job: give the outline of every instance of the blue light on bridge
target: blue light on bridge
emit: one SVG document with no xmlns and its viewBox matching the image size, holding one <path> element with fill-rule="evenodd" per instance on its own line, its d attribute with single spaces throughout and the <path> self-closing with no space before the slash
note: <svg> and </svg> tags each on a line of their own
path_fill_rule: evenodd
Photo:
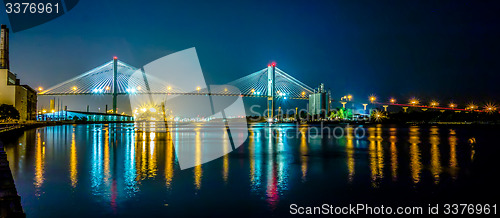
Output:
<svg viewBox="0 0 500 218">
<path fill-rule="evenodd" d="M 102 89 L 95 88 L 95 90 L 94 88 L 92 92 L 95 93 L 102 93 L 105 91 Z"/>
<path fill-rule="evenodd" d="M 136 91 L 136 89 L 132 88 L 128 88 L 126 89 L 127 93 L 135 93 Z"/>
</svg>

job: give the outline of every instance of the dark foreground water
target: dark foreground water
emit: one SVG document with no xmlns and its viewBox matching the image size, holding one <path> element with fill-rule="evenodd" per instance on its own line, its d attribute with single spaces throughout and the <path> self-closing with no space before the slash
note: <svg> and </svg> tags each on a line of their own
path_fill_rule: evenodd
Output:
<svg viewBox="0 0 500 218">
<path fill-rule="evenodd" d="M 21 135 L 10 135 L 3 138 L 11 168 L 24 210 L 29 217 L 68 216 L 143 216 L 148 215 L 177 216 L 237 216 L 288 215 L 291 203 L 303 206 L 320 206 L 325 203 L 343 207 L 351 203 L 366 203 L 376 206 L 383 204 L 390 206 L 426 206 L 430 203 L 486 203 L 493 204 L 498 201 L 499 131 L 498 127 L 432 126 L 423 127 L 375 126 L 363 127 L 367 135 L 356 139 L 353 128 L 346 128 L 344 137 L 336 138 L 325 132 L 317 136 L 317 129 L 310 126 L 283 125 L 270 128 L 266 126 L 254 126 L 250 128 L 249 139 L 240 147 L 230 154 L 200 166 L 180 171 L 175 155 L 175 129 L 171 133 L 135 132 L 132 124 L 110 124 L 106 125 L 72 125 L 48 127 L 27 131 Z M 199 152 L 203 152 L 203 145 L 196 141 L 200 145 Z"/>
</svg>

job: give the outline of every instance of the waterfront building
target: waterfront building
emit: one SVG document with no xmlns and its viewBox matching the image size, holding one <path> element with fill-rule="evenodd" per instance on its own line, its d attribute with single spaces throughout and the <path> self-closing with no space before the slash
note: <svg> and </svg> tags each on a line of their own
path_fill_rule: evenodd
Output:
<svg viewBox="0 0 500 218">
<path fill-rule="evenodd" d="M 14 73 L 10 72 L 9 59 L 9 29 L 5 25 L 1 25 L 0 54 L 0 104 L 6 104 L 14 106 L 18 111 L 20 115 L 20 120 L 34 120 L 36 116 L 37 95 L 36 91 L 27 85 L 21 85 L 20 81 Z"/>
</svg>

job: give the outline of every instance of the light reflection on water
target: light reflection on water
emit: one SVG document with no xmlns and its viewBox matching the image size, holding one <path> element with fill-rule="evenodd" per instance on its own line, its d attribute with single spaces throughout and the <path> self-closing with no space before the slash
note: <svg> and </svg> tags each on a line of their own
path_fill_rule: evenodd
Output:
<svg viewBox="0 0 500 218">
<path fill-rule="evenodd" d="M 75 201 L 87 201 L 87 205 L 96 204 L 108 209 L 106 213 L 116 214 L 127 210 L 126 203 L 147 194 L 155 198 L 154 193 L 181 196 L 177 190 L 188 196 L 203 195 L 205 190 L 230 188 L 235 195 L 245 198 L 256 196 L 255 205 L 261 200 L 271 212 L 277 208 L 281 200 L 287 198 L 288 193 L 312 181 L 327 185 L 329 181 L 323 181 L 322 177 L 335 171 L 348 186 L 366 186 L 375 190 L 385 185 L 407 181 L 415 185 L 429 181 L 437 186 L 446 177 L 458 180 L 461 162 L 466 161 L 460 158 L 459 152 L 469 152 L 474 155 L 475 138 L 464 145 L 460 144 L 460 137 L 454 129 L 439 127 L 424 128 L 412 126 L 406 128 L 386 127 L 380 125 L 367 127 L 365 136 L 357 139 L 353 127 L 345 127 L 345 134 L 340 140 L 324 135 L 319 138 L 310 136 L 309 126 L 282 125 L 274 128 L 255 126 L 250 128 L 248 141 L 236 151 L 209 163 L 180 171 L 175 155 L 180 141 L 194 137 L 195 149 L 195 163 L 201 163 L 204 150 L 203 139 L 207 137 L 222 137 L 224 149 L 230 148 L 227 135 L 211 136 L 212 132 L 198 126 L 190 131 L 180 128 L 175 128 L 167 132 L 149 132 L 137 131 L 130 125 L 111 124 L 107 125 L 81 125 L 46 127 L 26 132 L 15 143 L 7 144 L 6 150 L 20 195 L 33 213 L 43 214 L 41 205 L 59 202 L 56 196 L 67 196 L 67 207 L 71 208 Z M 79 197 L 74 199 L 68 193 L 79 193 Z M 467 137 L 461 140 L 467 143 Z M 65 184 L 70 190 L 65 189 Z"/>
</svg>

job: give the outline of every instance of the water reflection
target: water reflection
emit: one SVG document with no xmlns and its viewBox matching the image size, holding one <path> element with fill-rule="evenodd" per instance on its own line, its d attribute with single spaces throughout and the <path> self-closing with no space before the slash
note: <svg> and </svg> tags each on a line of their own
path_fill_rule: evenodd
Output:
<svg viewBox="0 0 500 218">
<path fill-rule="evenodd" d="M 420 182 L 420 178 L 422 169 L 423 167 L 421 161 L 421 156 L 419 146 L 420 140 L 419 131 L 419 127 L 413 126 L 412 125 L 409 129 L 410 154 L 410 165 L 411 175 L 414 183 L 416 184 Z"/>
<path fill-rule="evenodd" d="M 351 127 L 347 127 L 346 130 L 346 141 L 347 139 L 346 146 L 347 157 L 348 175 L 348 180 L 350 184 L 353 180 L 355 173 L 355 164 L 354 151 L 355 153 L 353 142 L 353 137 L 354 139 L 353 132 L 353 128 Z"/>
<path fill-rule="evenodd" d="M 463 162 L 474 158 L 476 142 L 474 137 L 458 135 L 456 130 L 443 127 L 416 127 L 403 128 L 378 126 L 360 127 L 367 131 L 365 137 L 357 138 L 355 134 L 361 132 L 351 126 L 345 127 L 345 135 L 338 140 L 332 137 L 311 137 L 311 126 L 303 125 L 298 127 L 285 125 L 273 127 L 261 126 L 249 128 L 249 139 L 238 150 L 201 166 L 203 152 L 210 152 L 204 140 L 208 138 L 222 137 L 223 152 L 228 152 L 230 142 L 227 133 L 217 134 L 198 127 L 191 129 L 173 128 L 166 132 L 137 131 L 131 126 L 103 125 L 99 124 L 41 128 L 20 138 L 16 143 L 9 145 L 6 149 L 16 183 L 20 184 L 20 193 L 28 194 L 38 199 L 57 198 L 63 196 L 71 200 L 60 190 L 70 190 L 74 193 L 91 193 L 79 200 L 103 203 L 113 213 L 130 200 L 135 201 L 145 194 L 157 194 L 156 198 L 167 196 L 187 198 L 192 195 L 200 195 L 222 183 L 227 190 L 236 191 L 243 196 L 247 193 L 261 199 L 268 209 L 274 210 L 296 189 L 313 184 L 335 187 L 347 186 L 372 188 L 387 187 L 411 180 L 414 185 L 432 183 L 443 185 L 450 181 L 459 181 L 461 167 L 469 166 Z M 180 141 L 191 137 L 195 157 L 193 161 L 199 165 L 181 172 L 175 155 Z M 35 201 L 30 205 L 45 205 L 44 201 Z M 68 183 L 61 186 L 61 178 Z M 67 189 L 53 189 L 66 185 Z M 467 154 L 460 154 L 463 147 Z M 447 175 L 453 179 L 446 181 Z M 26 188 L 26 182 L 31 189 Z"/>
<path fill-rule="evenodd" d="M 171 187 L 174 174 L 174 164 L 175 160 L 174 151 L 174 146 L 171 134 L 171 132 L 167 132 L 166 135 L 167 135 L 166 144 L 166 152 L 165 159 L 166 157 L 165 166 L 165 176 L 166 186 L 169 190 Z"/>
<path fill-rule="evenodd" d="M 435 183 L 438 184 L 440 179 L 440 175 L 442 170 L 441 168 L 440 155 L 439 146 L 438 148 L 439 142 L 439 135 L 438 128 L 436 127 L 431 127 L 430 132 L 429 140 L 431 145 L 431 173 L 433 174 L 434 180 Z"/>
<path fill-rule="evenodd" d="M 449 162 L 450 168 L 450 173 L 453 179 L 455 180 L 457 176 L 458 166 L 457 153 L 456 148 L 457 144 L 457 140 L 456 133 L 454 129 L 450 129 L 449 132 L 449 136 L 450 154 L 450 158 Z"/>
<path fill-rule="evenodd" d="M 41 195 L 40 189 L 42 186 L 44 182 L 45 178 L 44 179 L 45 167 L 45 148 L 44 144 L 42 144 L 41 134 L 39 131 L 36 136 L 37 137 L 36 141 L 35 154 L 35 179 L 34 177 L 35 184 L 34 182 L 35 188 L 35 193 L 36 197 Z"/>
<path fill-rule="evenodd" d="M 201 158 L 202 154 L 201 147 L 201 133 L 199 128 L 195 128 L 195 164 L 196 166 L 194 168 L 194 183 L 197 191 L 198 190 L 201 188 L 202 171 Z"/>
<path fill-rule="evenodd" d="M 300 133 L 300 150 L 301 162 L 302 182 L 305 182 L 306 180 L 307 173 L 308 167 L 308 148 L 306 135 L 307 133 L 307 128 L 303 127 L 299 129 Z"/>
<path fill-rule="evenodd" d="M 370 127 L 368 129 L 369 151 L 370 162 L 371 176 L 371 182 L 373 187 L 378 187 L 381 179 L 383 179 L 384 158 L 384 154 L 382 144 L 383 139 L 381 135 L 382 131 L 380 127 Z"/>
<path fill-rule="evenodd" d="M 70 152 L 70 178 L 72 187 L 75 188 L 77 184 L 78 181 L 77 176 L 77 155 L 76 146 L 75 131 L 73 127 L 72 132 L 72 136 Z"/>
<path fill-rule="evenodd" d="M 395 128 L 390 128 L 390 135 L 389 139 L 390 143 L 391 163 L 391 172 L 393 181 L 397 181 L 398 175 L 398 153 L 396 145 L 397 141 L 397 129 Z"/>
</svg>

